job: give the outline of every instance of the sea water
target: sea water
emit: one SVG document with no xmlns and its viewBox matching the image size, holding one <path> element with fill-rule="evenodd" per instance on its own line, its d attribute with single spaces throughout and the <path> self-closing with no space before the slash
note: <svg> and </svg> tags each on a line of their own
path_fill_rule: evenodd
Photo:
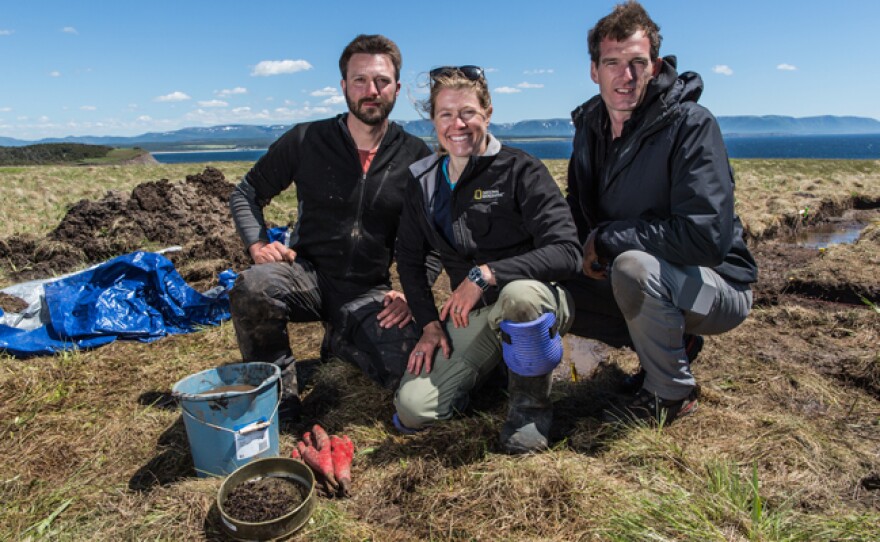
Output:
<svg viewBox="0 0 880 542">
<path fill-rule="evenodd" d="M 730 158 L 768 159 L 787 158 L 814 159 L 880 159 L 880 134 L 861 134 L 857 135 L 749 136 L 724 136 Z M 155 152 L 151 154 L 161 163 L 194 163 L 236 161 L 254 162 L 265 153 L 267 149 L 246 150 L 175 152 Z M 572 151 L 572 143 L 570 139 L 554 138 L 540 139 L 501 140 L 507 145 L 521 149 L 540 159 L 568 159 Z"/>
</svg>

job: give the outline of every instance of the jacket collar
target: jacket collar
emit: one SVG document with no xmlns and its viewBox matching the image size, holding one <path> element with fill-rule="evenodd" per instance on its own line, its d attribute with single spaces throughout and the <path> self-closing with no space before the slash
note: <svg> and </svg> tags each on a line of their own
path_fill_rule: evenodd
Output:
<svg viewBox="0 0 880 542">
<path fill-rule="evenodd" d="M 499 140 L 491 134 L 488 134 L 489 141 L 485 152 L 478 156 L 470 156 L 468 165 L 465 169 L 465 172 L 472 170 L 476 167 L 483 170 L 483 164 L 491 162 L 500 151 L 502 146 Z M 422 176 L 427 172 L 436 168 L 445 156 L 445 154 L 435 153 L 424 158 L 410 165 L 409 168 L 413 176 L 417 179 Z"/>
<path fill-rule="evenodd" d="M 401 135 L 402 129 L 399 125 L 389 119 L 387 128 L 378 148 L 381 149 L 390 145 Z M 347 125 L 347 118 L 350 113 L 347 112 L 337 115 L 336 120 L 340 128 L 347 136 L 352 145 L 355 146 L 354 141 L 350 131 Z"/>
<path fill-rule="evenodd" d="M 693 72 L 686 72 L 680 75 L 676 71 L 677 60 L 675 56 L 666 56 L 661 61 L 660 73 L 650 81 L 646 89 L 645 97 L 626 124 L 641 124 L 643 120 L 654 118 L 662 115 L 674 106 L 683 101 L 697 101 L 702 91 L 702 81 L 699 75 Z M 589 128 L 600 134 L 607 121 L 608 115 L 606 107 L 600 95 L 596 95 L 572 111 L 572 120 L 576 128 L 584 127 L 590 122 Z"/>
</svg>

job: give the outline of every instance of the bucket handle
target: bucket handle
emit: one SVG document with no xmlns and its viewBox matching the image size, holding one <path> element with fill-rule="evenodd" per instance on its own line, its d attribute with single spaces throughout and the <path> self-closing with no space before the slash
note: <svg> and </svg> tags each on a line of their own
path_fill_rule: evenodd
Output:
<svg viewBox="0 0 880 542">
<path fill-rule="evenodd" d="M 270 425 L 272 420 L 276 416 L 281 400 L 280 395 L 273 410 L 267 421 L 253 424 L 238 431 L 219 426 L 197 418 L 197 417 L 192 414 L 181 404 L 181 409 L 183 414 L 189 417 L 198 423 L 218 430 L 232 433 L 245 434 L 266 428 Z"/>
<path fill-rule="evenodd" d="M 246 434 L 264 429 L 270 426 L 270 422 L 268 421 L 258 423 L 249 425 L 236 432 L 243 435 Z M 274 411 L 273 414 L 274 417 Z"/>
</svg>

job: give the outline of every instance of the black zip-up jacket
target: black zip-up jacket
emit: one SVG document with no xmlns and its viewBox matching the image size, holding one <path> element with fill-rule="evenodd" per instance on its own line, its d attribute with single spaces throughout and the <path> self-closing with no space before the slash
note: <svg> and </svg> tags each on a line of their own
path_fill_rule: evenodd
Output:
<svg viewBox="0 0 880 542">
<path fill-rule="evenodd" d="M 390 283 L 389 270 L 399 223 L 404 191 L 409 178 L 408 165 L 431 153 L 423 141 L 407 133 L 391 121 L 367 173 L 363 173 L 355 144 L 346 125 L 347 113 L 333 118 L 296 125 L 272 144 L 265 155 L 258 160 L 230 196 L 230 207 L 236 227 L 246 247 L 260 240 L 268 241 L 262 209 L 277 195 L 294 183 L 298 201 L 298 217 L 288 245 L 318 270 L 335 279 L 371 286 Z"/>
<path fill-rule="evenodd" d="M 519 150 L 503 146 L 492 136 L 486 153 L 470 159 L 452 193 L 451 211 L 452 227 L 457 247 L 453 247 L 437 230 L 429 215 L 437 182 L 445 182 L 439 169 L 441 157 L 434 155 L 420 160 L 409 167 L 413 177 L 408 184 L 398 240 L 397 263 L 402 286 L 415 319 L 421 327 L 440 318 L 426 277 L 425 255 L 434 248 L 438 253 L 454 290 L 466 278 L 467 272 L 474 266 L 486 264 L 493 270 L 497 285 L 484 292 L 481 307 L 496 302 L 500 287 L 516 279 L 533 279 L 547 282 L 565 280 L 581 269 L 582 252 L 570 211 L 556 183 L 540 161 Z"/>
<path fill-rule="evenodd" d="M 709 267 L 727 280 L 740 283 L 754 283 L 757 278 L 757 267 L 744 242 L 741 222 L 734 212 L 734 180 L 727 153 L 717 121 L 709 111 L 696 103 L 703 89 L 701 77 L 692 71 L 677 75 L 674 56 L 663 60 L 661 73 L 649 83 L 644 101 L 625 124 L 621 136 L 611 143 L 609 117 L 601 96 L 596 96 L 573 111 L 572 118 L 576 129 L 568 175 L 568 199 L 582 243 L 593 229 L 598 228 L 596 244 L 598 254 L 611 259 L 628 250 L 641 250 L 676 264 Z"/>
</svg>

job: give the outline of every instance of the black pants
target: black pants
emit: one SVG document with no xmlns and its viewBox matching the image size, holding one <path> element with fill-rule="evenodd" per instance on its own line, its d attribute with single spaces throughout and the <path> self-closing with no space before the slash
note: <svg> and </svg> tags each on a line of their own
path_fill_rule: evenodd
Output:
<svg viewBox="0 0 880 542">
<path fill-rule="evenodd" d="M 574 300 L 574 321 L 568 333 L 600 341 L 614 347 L 633 346 L 629 333 L 626 321 L 613 295 L 610 280 L 595 280 L 580 274 L 563 284 Z"/>
<path fill-rule="evenodd" d="M 390 290 L 386 284 L 369 287 L 332 279 L 314 269 L 309 262 L 298 258 L 295 263 L 280 262 L 256 265 L 241 273 L 230 293 L 232 319 L 243 361 L 271 361 L 286 369 L 294 360 L 287 331 L 287 322 L 327 322 L 333 330 L 329 346 L 332 353 L 357 366 L 374 381 L 389 389 L 396 388 L 405 370 L 409 354 L 421 335 L 412 321 L 402 329 L 396 326 L 386 330 L 380 327 L 377 315 L 383 308 L 384 295 Z"/>
</svg>

